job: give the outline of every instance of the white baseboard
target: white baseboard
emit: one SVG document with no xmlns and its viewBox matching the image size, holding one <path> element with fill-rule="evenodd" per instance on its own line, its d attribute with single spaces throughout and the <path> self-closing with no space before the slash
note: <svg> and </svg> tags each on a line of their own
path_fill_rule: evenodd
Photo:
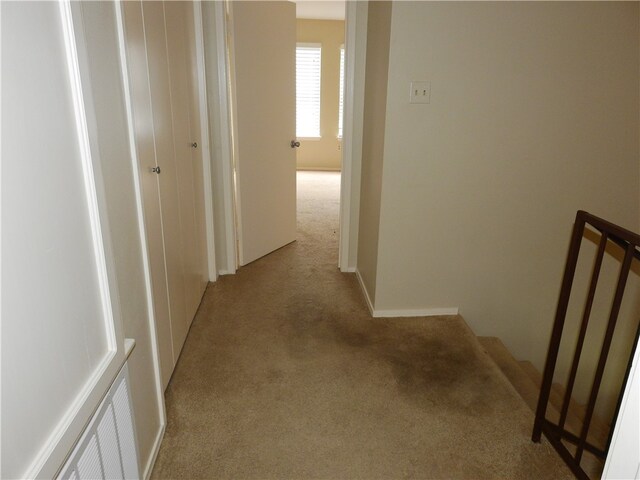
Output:
<svg viewBox="0 0 640 480">
<path fill-rule="evenodd" d="M 226 275 L 232 275 L 236 273 L 236 271 L 224 270 L 220 269 L 222 270 L 218 270 L 218 274 L 219 276 Z"/>
<path fill-rule="evenodd" d="M 371 315 L 376 318 L 403 317 L 445 316 L 459 315 L 459 307 L 432 308 L 416 309 L 375 309 L 372 302 L 367 289 L 362 279 L 360 272 L 356 267 L 355 272 Z"/>
<path fill-rule="evenodd" d="M 355 270 L 356 276 L 360 285 L 362 291 L 364 295 L 366 302 L 367 305 L 372 316 L 374 316 L 374 310 L 372 302 L 367 289 L 363 281 L 360 273 L 358 269 L 356 268 Z"/>
<path fill-rule="evenodd" d="M 341 168 L 337 167 L 336 168 L 330 167 L 299 167 L 298 166 L 297 171 L 309 171 L 314 172 L 312 171 L 327 172 L 341 172 Z"/>
<path fill-rule="evenodd" d="M 344 273 L 356 273 L 356 268 L 354 267 L 349 267 L 341 271 Z"/>
<path fill-rule="evenodd" d="M 159 452 L 161 443 L 163 439 L 165 430 L 165 425 L 161 425 L 155 440 L 153 447 L 152 452 L 149 458 L 145 467 L 143 477 L 145 480 L 149 480 L 154 466 Z"/>
<path fill-rule="evenodd" d="M 459 307 L 451 307 L 449 308 L 436 308 L 414 309 L 393 309 L 389 310 L 379 309 L 373 311 L 373 316 L 377 318 L 388 317 L 412 317 L 435 316 L 444 316 L 459 315 Z"/>
</svg>

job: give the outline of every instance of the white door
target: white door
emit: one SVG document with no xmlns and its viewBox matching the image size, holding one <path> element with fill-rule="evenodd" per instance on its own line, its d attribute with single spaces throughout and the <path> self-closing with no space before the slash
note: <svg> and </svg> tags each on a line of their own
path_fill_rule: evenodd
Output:
<svg viewBox="0 0 640 480">
<path fill-rule="evenodd" d="M 125 36 L 127 48 L 129 82 L 140 180 L 144 206 L 144 215 L 152 290 L 154 314 L 158 344 L 158 351 L 163 388 L 167 387 L 175 363 L 174 359 L 166 268 L 164 258 L 164 248 L 158 175 L 151 171 L 156 167 L 152 106 L 150 97 L 142 6 L 140 2 L 123 2 Z"/>
<path fill-rule="evenodd" d="M 142 1 L 147 53 L 147 62 L 149 73 L 156 160 L 159 171 L 158 177 L 160 188 L 160 202 L 162 217 L 165 261 L 167 276 L 167 288 L 169 295 L 174 362 L 176 361 L 187 334 L 188 329 L 185 281 L 185 257 L 186 253 L 183 249 L 183 237 L 180 213 L 180 197 L 177 180 L 180 168 L 175 153 L 176 145 L 175 141 L 171 99 L 171 81 L 169 73 L 170 66 L 167 54 L 167 39 L 165 21 L 164 2 Z"/>
<path fill-rule="evenodd" d="M 193 61 L 191 51 L 195 49 L 193 6 L 192 2 L 172 1 L 165 3 L 165 18 L 167 41 L 167 53 L 171 86 L 171 107 L 173 118 L 173 127 L 177 183 L 180 214 L 180 230 L 183 255 L 187 331 L 193 319 L 206 286 L 206 250 L 206 233 L 204 215 L 204 182 L 202 170 L 201 145 L 197 96 L 191 92 L 193 78 L 197 73 L 197 68 Z"/>
<path fill-rule="evenodd" d="M 196 310 L 209 280 L 207 233 L 205 214 L 205 176 L 203 158 L 203 139 L 201 127 L 201 115 L 207 113 L 201 111 L 200 101 L 199 78 L 200 72 L 198 68 L 196 41 L 194 4 L 190 2 L 177 2 L 186 6 L 185 30 L 187 51 L 185 55 L 186 63 L 186 71 L 188 78 L 190 139 L 198 144 L 195 148 L 191 148 L 191 159 L 193 167 L 193 194 L 197 200 L 195 203 L 196 243 L 197 252 L 195 256 L 197 260 L 194 271 L 197 278 L 198 292 L 197 301 L 195 305 Z"/>
<path fill-rule="evenodd" d="M 95 105 L 105 101 L 100 87 L 92 95 L 88 58 L 101 66 L 118 56 L 114 9 L 105 7 L 102 22 L 91 29 L 83 22 L 82 4 L 63 2 L 1 2 L 2 132 L 1 216 L 2 220 L 2 332 L 1 355 L 2 478 L 53 478 L 124 362 L 124 343 L 119 313 L 100 169 L 100 154 L 106 162 L 111 153 L 98 147 L 113 130 L 97 130 Z M 122 98 L 111 97 L 114 125 L 122 125 Z M 112 77 L 95 79 L 95 84 L 120 81 L 116 64 Z M 84 33 L 88 30 L 102 42 L 85 42 Z"/>
<path fill-rule="evenodd" d="M 235 98 L 234 121 L 236 176 L 236 203 L 238 219 L 239 264 L 245 265 L 295 240 L 296 236 L 296 167 L 295 150 L 290 146 L 295 137 L 295 66 L 296 20 L 295 4 L 291 2 L 256 2 L 232 1 L 232 61 L 233 81 L 232 94 Z"/>
<path fill-rule="evenodd" d="M 156 325 L 163 383 L 166 388 L 208 281 L 205 220 L 204 215 L 204 179 L 199 145 L 200 141 L 198 94 L 192 91 L 192 77 L 197 75 L 195 60 L 195 44 L 193 4 L 189 2 L 139 2 L 124 2 L 125 27 L 135 135 L 144 206 Z"/>
</svg>

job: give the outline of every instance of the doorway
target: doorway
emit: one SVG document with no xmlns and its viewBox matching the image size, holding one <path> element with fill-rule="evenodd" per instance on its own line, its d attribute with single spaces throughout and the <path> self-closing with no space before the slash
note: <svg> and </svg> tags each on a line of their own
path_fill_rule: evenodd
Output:
<svg viewBox="0 0 640 480">
<path fill-rule="evenodd" d="M 310 236 L 325 244 L 327 257 L 338 263 L 338 253 L 340 186 L 342 159 L 342 121 L 344 90 L 344 5 L 324 4 L 315 6 L 306 2 L 299 2 L 296 10 L 296 136 L 300 146 L 296 149 L 298 238 L 306 240 Z"/>
<path fill-rule="evenodd" d="M 223 218 L 219 218 L 216 225 L 219 231 L 215 242 L 222 247 L 218 253 L 221 266 L 221 273 L 234 273 L 238 265 L 238 258 L 237 241 L 244 241 L 242 228 L 237 228 L 245 207 L 242 196 L 235 196 L 242 172 L 238 175 L 237 157 L 242 155 L 242 146 L 238 146 L 238 137 L 231 132 L 236 131 L 238 119 L 233 111 L 238 111 L 233 92 L 238 73 L 233 62 L 217 61 L 217 75 L 225 80 L 213 86 L 219 92 L 219 115 L 217 119 L 221 138 L 221 152 L 218 170 L 222 177 L 221 181 L 225 184 Z M 346 12 L 344 28 L 345 36 L 343 54 L 338 50 L 336 63 L 339 65 L 342 56 L 344 73 L 346 80 L 343 92 L 344 104 L 344 135 L 342 139 L 333 131 L 333 148 L 343 156 L 342 165 L 340 219 L 339 266 L 342 271 L 352 271 L 355 266 L 355 253 L 351 247 L 349 231 L 357 230 L 357 216 L 352 214 L 352 196 L 357 202 L 359 194 L 359 161 L 356 170 L 351 163 L 352 153 L 354 146 L 349 137 L 352 130 L 355 74 L 356 62 L 350 63 L 350 55 L 354 55 L 356 44 L 355 20 L 356 6 L 346 2 Z M 238 7 L 236 1 L 230 5 L 218 5 L 213 19 L 216 29 L 216 47 L 217 59 L 235 58 L 235 47 L 232 33 L 227 27 L 227 22 L 233 22 L 233 9 Z M 218 236 L 224 237 L 223 242 L 218 242 Z M 293 131 L 290 140 L 297 139 Z M 296 167 L 292 170 L 295 176 Z M 306 139 L 300 139 L 302 144 Z"/>
</svg>

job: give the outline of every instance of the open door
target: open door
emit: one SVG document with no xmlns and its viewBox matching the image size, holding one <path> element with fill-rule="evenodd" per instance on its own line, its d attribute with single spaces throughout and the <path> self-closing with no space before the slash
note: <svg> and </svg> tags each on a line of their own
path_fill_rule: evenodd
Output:
<svg viewBox="0 0 640 480">
<path fill-rule="evenodd" d="M 236 198 L 239 264 L 245 265 L 295 240 L 296 236 L 296 156 L 292 141 L 295 141 L 295 75 L 296 9 L 294 3 L 283 1 L 273 2 L 233 1 L 231 15 L 232 52 L 230 52 L 234 103 L 233 111 L 236 184 Z"/>
</svg>

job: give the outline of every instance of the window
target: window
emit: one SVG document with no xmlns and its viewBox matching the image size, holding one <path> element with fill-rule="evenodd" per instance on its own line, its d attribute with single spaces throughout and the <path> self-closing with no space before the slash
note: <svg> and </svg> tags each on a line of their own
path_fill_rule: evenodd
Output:
<svg viewBox="0 0 640 480">
<path fill-rule="evenodd" d="M 296 136 L 300 138 L 303 137 L 320 137 L 320 102 L 321 80 L 321 48 L 320 44 L 304 44 L 298 43 L 296 49 Z"/>
<path fill-rule="evenodd" d="M 344 90 L 344 66 L 345 50 L 343 45 L 340 49 L 340 62 L 339 85 L 339 99 L 338 138 L 342 138 L 343 134 L 343 112 Z"/>
</svg>

